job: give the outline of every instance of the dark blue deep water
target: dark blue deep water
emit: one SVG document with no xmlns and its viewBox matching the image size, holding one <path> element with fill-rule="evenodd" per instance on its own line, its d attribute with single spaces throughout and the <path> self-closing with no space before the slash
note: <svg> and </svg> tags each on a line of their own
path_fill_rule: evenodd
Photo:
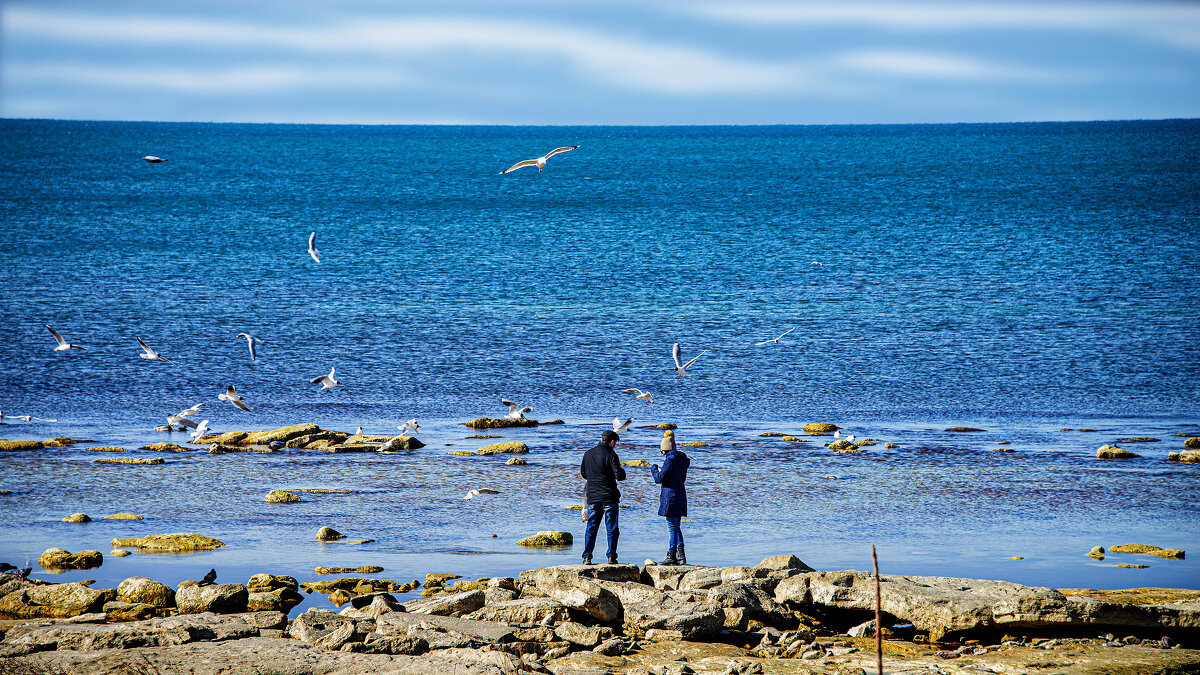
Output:
<svg viewBox="0 0 1200 675">
<path fill-rule="evenodd" d="M 346 455 L 299 451 L 248 455 L 168 454 L 160 466 L 102 466 L 85 446 L 0 455 L 0 559 L 23 564 L 51 546 L 108 551 L 111 537 L 193 530 L 223 539 L 230 548 L 194 556 L 112 558 L 101 569 L 58 576 L 114 583 L 136 572 L 174 583 L 217 566 L 227 582 L 264 570 L 311 579 L 313 564 L 378 564 L 399 581 L 434 571 L 492 575 L 577 559 L 582 537 L 578 522 L 577 459 L 614 415 L 637 419 L 618 447 L 623 459 L 655 459 L 660 433 L 642 425 L 676 421 L 680 439 L 711 444 L 691 449 L 689 559 L 700 564 L 752 564 L 765 555 L 792 551 L 818 569 L 866 568 L 875 542 L 885 572 L 998 578 L 1051 586 L 1200 586 L 1200 466 L 1166 462 L 1200 426 L 1200 262 L 1200 121 L 985 125 L 747 127 L 429 127 L 112 123 L 0 120 L 0 410 L 57 421 L 2 420 L 0 439 L 83 437 L 147 457 L 140 444 L 185 437 L 151 431 L 170 414 L 197 402 L 218 432 L 315 421 L 327 428 L 384 433 L 417 416 L 427 448 L 405 455 Z M 460 422 L 503 413 L 501 395 L 534 407 L 530 417 L 567 423 L 499 434 L 529 444 L 528 466 L 446 454 L 482 446 Z M 621 555 L 631 562 L 663 555 L 666 533 L 646 469 L 629 469 Z M 798 444 L 758 435 L 824 420 L 880 443 L 857 455 L 833 454 L 818 436 Z M 1093 562 L 1084 552 L 1118 543 L 1146 543 L 1192 551 L 1185 562 L 1126 555 Z M 574 530 L 578 541 L 570 551 L 525 551 L 511 542 L 545 528 Z M 262 503 L 267 490 L 291 487 L 355 489 L 286 506 Z M 1134 435 L 1159 441 L 1121 444 L 1142 457 L 1118 462 L 1096 460 L 1095 448 Z M 376 541 L 362 546 L 316 544 L 312 536 L 321 524 Z M 546 167 L 496 175 L 513 162 L 576 143 Z M 75 513 L 141 512 L 144 521 L 57 522 Z M 685 360 L 707 348 L 688 379 L 671 370 L 670 343 L 681 342 Z M 254 412 L 241 412 L 215 397 L 234 383 Z M 56 354 L 46 323 L 86 350 Z M 307 381 L 333 366 L 343 385 L 325 392 Z M 172 363 L 143 361 L 135 336 L 162 352 Z M 652 407 L 618 391 L 627 386 L 654 391 Z M 486 485 L 502 494 L 464 503 L 465 490 Z M 252 363 L 239 331 L 265 341 Z M 323 258 L 318 265 L 304 251 L 312 230 Z M 752 345 L 795 327 L 779 344 Z M 1115 568 L 1113 562 L 1149 563 L 1147 570 Z M 945 432 L 954 425 L 986 429 L 972 434 Z"/>
</svg>

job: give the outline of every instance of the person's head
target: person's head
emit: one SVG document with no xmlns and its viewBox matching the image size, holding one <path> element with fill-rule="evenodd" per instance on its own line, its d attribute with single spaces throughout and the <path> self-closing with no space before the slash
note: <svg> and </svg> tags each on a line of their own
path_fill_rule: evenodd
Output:
<svg viewBox="0 0 1200 675">
<path fill-rule="evenodd" d="M 603 432 L 601 439 L 602 443 L 611 447 L 614 446 L 620 437 L 615 431 L 607 430 Z"/>
<path fill-rule="evenodd" d="M 664 432 L 664 436 L 660 444 L 661 453 L 664 455 L 676 449 L 676 442 L 673 430 L 668 429 Z"/>
</svg>

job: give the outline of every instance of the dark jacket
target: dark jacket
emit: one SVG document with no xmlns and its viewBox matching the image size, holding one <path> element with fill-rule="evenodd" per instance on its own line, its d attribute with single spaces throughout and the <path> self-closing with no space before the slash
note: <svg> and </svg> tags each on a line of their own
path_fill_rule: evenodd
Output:
<svg viewBox="0 0 1200 675">
<path fill-rule="evenodd" d="M 618 503 L 620 499 L 620 492 L 615 482 L 626 479 L 626 472 L 620 464 L 618 455 L 606 444 L 602 443 L 585 452 L 581 462 L 580 476 L 587 480 L 586 491 L 586 500 L 587 504 L 600 503 Z"/>
<path fill-rule="evenodd" d="M 687 516 L 687 500 L 685 486 L 687 471 L 690 465 L 690 460 L 686 454 L 678 450 L 671 450 L 665 455 L 663 465 L 660 470 L 657 464 L 651 467 L 651 473 L 655 482 L 661 484 L 659 515 L 669 517 L 682 517 Z"/>
</svg>

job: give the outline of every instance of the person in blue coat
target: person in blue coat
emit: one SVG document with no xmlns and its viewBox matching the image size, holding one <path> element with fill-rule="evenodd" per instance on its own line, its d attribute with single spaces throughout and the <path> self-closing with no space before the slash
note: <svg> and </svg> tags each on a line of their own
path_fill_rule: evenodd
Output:
<svg viewBox="0 0 1200 675">
<path fill-rule="evenodd" d="M 673 430 L 666 430 L 660 445 L 664 460 L 662 468 L 655 464 L 651 466 L 651 473 L 655 482 L 661 484 L 659 515 L 666 517 L 669 530 L 668 552 L 662 564 L 673 565 L 687 565 L 680 520 L 687 515 L 687 500 L 685 483 L 690 460 L 684 452 L 677 449 Z"/>
</svg>

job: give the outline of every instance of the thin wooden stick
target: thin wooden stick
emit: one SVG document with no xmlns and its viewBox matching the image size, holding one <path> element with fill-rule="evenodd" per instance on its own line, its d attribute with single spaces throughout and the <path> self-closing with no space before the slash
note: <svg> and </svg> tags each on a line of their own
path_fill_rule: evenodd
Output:
<svg viewBox="0 0 1200 675">
<path fill-rule="evenodd" d="M 875 633 L 876 651 L 877 671 L 878 675 L 883 675 L 882 646 L 881 603 L 881 599 L 880 580 L 878 562 L 874 545 L 871 546 L 875 580 Z"/>
</svg>

